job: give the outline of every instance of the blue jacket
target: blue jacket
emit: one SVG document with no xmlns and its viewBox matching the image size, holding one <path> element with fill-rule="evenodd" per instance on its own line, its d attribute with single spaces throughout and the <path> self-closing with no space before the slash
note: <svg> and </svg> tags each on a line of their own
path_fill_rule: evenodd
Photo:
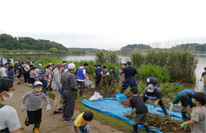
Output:
<svg viewBox="0 0 206 133">
<path fill-rule="evenodd" d="M 156 101 L 158 99 L 158 95 L 154 95 L 152 94 L 146 93 L 145 96 L 149 99 L 153 101 Z M 161 91 L 161 89 L 157 87 L 154 87 L 157 89 L 158 93 L 159 94 Z M 145 89 L 147 93 L 148 88 L 148 87 L 145 88 Z"/>
<path fill-rule="evenodd" d="M 79 67 L 77 71 L 77 79 L 81 80 L 85 80 L 85 78 L 83 74 L 83 70 L 86 68 L 80 67 Z"/>
</svg>

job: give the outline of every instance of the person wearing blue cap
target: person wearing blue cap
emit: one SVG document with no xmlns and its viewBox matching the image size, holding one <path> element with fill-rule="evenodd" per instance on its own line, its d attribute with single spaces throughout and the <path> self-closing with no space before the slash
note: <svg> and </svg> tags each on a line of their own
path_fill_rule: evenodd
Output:
<svg viewBox="0 0 206 133">
<path fill-rule="evenodd" d="M 51 107 L 50 108 L 50 103 L 47 97 L 46 98 L 46 94 L 42 93 L 42 88 L 43 84 L 39 81 L 35 81 L 37 82 L 34 82 L 33 87 L 34 90 L 30 92 L 29 92 L 25 95 L 22 98 L 21 104 L 20 108 L 23 113 L 25 110 L 25 102 L 28 97 L 27 108 L 27 117 L 25 121 L 25 125 L 28 126 L 31 124 L 34 124 L 34 128 L 33 129 L 34 133 L 39 133 L 39 129 L 41 122 L 42 113 L 42 109 L 41 100 L 44 99 L 47 104 L 46 109 L 47 112 L 50 111 Z"/>
</svg>

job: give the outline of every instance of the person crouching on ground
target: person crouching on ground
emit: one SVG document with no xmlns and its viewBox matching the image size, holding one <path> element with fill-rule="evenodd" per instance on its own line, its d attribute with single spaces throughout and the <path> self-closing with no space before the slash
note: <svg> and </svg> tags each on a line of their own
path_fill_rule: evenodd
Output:
<svg viewBox="0 0 206 133">
<path fill-rule="evenodd" d="M 192 126 L 190 127 L 191 129 L 191 133 L 205 133 L 206 131 L 206 108 L 204 106 L 206 103 L 206 96 L 205 94 L 201 92 L 196 92 L 198 93 L 193 94 L 193 101 L 196 105 L 196 107 L 192 113 L 191 116 L 191 120 L 183 123 L 181 124 L 181 128 L 186 128 L 186 126 Z"/>
<path fill-rule="evenodd" d="M 184 121 L 186 121 L 188 118 L 187 113 L 186 109 L 187 111 L 187 106 L 190 105 L 190 112 L 192 112 L 196 105 L 192 102 L 192 95 L 196 93 L 194 90 L 184 90 L 180 92 L 179 92 L 177 96 L 174 98 L 170 107 L 170 110 L 169 115 L 172 116 L 172 110 L 175 104 L 178 104 L 181 100 L 181 112 L 183 120 Z"/>
<path fill-rule="evenodd" d="M 132 98 L 130 100 L 130 104 L 133 110 L 135 107 L 135 113 L 133 117 L 133 129 L 131 129 L 131 132 L 136 133 L 138 132 L 138 123 L 141 123 L 139 122 L 143 123 L 143 125 L 145 128 L 147 132 L 148 133 L 150 133 L 150 129 L 148 123 L 147 125 L 148 115 L 148 109 L 144 102 L 142 97 L 138 96 L 138 92 L 137 87 L 132 87 L 130 90 L 130 92 L 132 96 Z"/>
<path fill-rule="evenodd" d="M 76 120 L 74 122 L 74 127 L 75 133 L 81 133 L 79 132 L 84 133 L 89 133 L 89 127 L 88 123 L 91 122 L 92 118 L 93 120 L 93 113 L 90 111 L 86 111 L 77 116 Z"/>
<path fill-rule="evenodd" d="M 33 91 L 29 92 L 25 95 L 22 97 L 21 106 L 20 108 L 22 112 L 25 110 L 25 101 L 28 97 L 27 110 L 27 117 L 25 121 L 25 125 L 28 126 L 30 125 L 28 124 L 34 124 L 34 128 L 33 129 L 34 133 L 39 133 L 39 129 L 41 122 L 42 113 L 42 109 L 41 100 L 44 99 L 47 104 L 46 109 L 47 113 L 51 109 L 49 101 L 45 94 L 46 93 L 42 93 L 42 86 L 43 86 L 41 82 L 40 81 L 36 81 L 33 85 Z"/>
<path fill-rule="evenodd" d="M 148 87 L 146 87 L 142 94 L 142 96 L 145 103 L 148 99 L 149 99 L 154 102 L 154 107 L 155 107 L 159 104 L 162 110 L 166 117 L 168 113 L 167 114 L 166 108 L 162 100 L 163 96 L 163 94 L 160 88 L 157 87 L 153 84 L 149 84 Z"/>
</svg>

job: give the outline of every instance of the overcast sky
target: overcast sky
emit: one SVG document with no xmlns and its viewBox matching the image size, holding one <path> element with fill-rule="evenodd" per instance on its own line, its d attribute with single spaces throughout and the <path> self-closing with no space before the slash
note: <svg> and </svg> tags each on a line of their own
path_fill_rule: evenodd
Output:
<svg viewBox="0 0 206 133">
<path fill-rule="evenodd" d="M 0 33 L 6 33 L 13 36 L 30 37 L 37 39 L 45 39 L 61 43 L 67 47 L 82 47 L 86 48 L 91 47 L 95 48 L 116 50 L 128 44 L 140 44 L 138 43 L 148 44 L 154 47 L 170 47 L 182 43 L 191 43 L 195 42 L 200 43 L 206 43 L 206 0 L 100 0 L 40 0 L 1 0 L 0 3 Z"/>
</svg>

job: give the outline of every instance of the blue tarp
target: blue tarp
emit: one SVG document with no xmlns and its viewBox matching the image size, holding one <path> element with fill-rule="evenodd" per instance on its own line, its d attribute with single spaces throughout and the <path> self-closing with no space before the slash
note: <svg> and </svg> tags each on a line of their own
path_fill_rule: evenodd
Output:
<svg viewBox="0 0 206 133">
<path fill-rule="evenodd" d="M 130 124 L 130 125 L 134 125 L 133 124 L 132 120 L 130 120 L 124 117 L 124 115 L 129 113 L 133 109 L 130 107 L 126 108 L 125 106 L 118 101 L 117 100 L 116 98 L 102 98 L 104 99 L 100 99 L 93 101 L 89 101 L 85 99 L 82 102 L 82 103 L 91 108 L 97 110 L 101 112 L 109 115 L 122 120 Z M 155 107 L 152 105 L 146 104 L 147 108 L 148 106 L 149 113 L 156 114 L 157 114 L 164 117 L 164 113 L 163 115 L 162 110 L 160 107 L 153 108 Z M 177 120 L 181 120 L 182 118 L 181 113 L 177 112 L 173 112 L 173 116 L 175 116 L 171 118 Z M 161 133 L 161 131 L 154 129 L 152 129 L 150 130 L 156 133 Z M 138 127 L 140 129 L 145 129 L 144 126 L 139 124 Z M 168 110 L 167 110 L 168 112 L 170 111 Z M 117 96 L 118 98 L 118 93 Z"/>
</svg>

